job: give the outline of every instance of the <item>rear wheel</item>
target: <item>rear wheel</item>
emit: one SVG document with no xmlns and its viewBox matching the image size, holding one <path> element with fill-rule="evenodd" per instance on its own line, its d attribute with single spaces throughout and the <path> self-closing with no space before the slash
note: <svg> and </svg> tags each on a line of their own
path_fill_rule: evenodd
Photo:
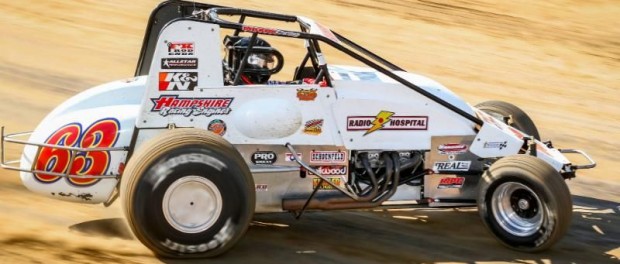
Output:
<svg viewBox="0 0 620 264">
<path fill-rule="evenodd" d="M 122 177 L 121 188 L 124 209 L 128 224 L 137 238 L 157 255 L 165 257 L 212 257 L 223 253 L 232 247 L 241 237 L 246 230 L 254 212 L 255 198 L 253 179 L 248 168 L 237 151 L 228 143 L 220 137 L 208 131 L 196 129 L 174 129 L 163 133 L 143 144 L 130 160 Z"/>
<path fill-rule="evenodd" d="M 550 247 L 563 237 L 570 225 L 572 213 L 572 202 L 569 190 L 560 174 L 549 165 L 540 159 L 526 155 L 516 155 L 502 158 L 491 166 L 483 176 L 478 201 L 478 209 L 484 223 L 488 228 L 504 245 L 517 250 L 529 252 L 535 252 L 544 250 Z"/>
<path fill-rule="evenodd" d="M 540 136 L 537 128 L 534 123 L 528 115 L 522 110 L 516 106 L 512 104 L 506 102 L 500 101 L 488 101 L 477 104 L 475 107 L 496 118 L 503 121 L 509 125 L 522 131 L 540 141 Z"/>
</svg>

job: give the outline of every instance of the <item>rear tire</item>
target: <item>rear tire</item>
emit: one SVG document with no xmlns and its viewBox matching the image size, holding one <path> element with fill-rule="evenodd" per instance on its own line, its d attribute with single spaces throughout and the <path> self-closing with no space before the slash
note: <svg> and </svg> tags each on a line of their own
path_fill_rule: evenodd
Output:
<svg viewBox="0 0 620 264">
<path fill-rule="evenodd" d="M 233 146 L 220 137 L 206 130 L 194 129 L 175 129 L 164 132 L 144 143 L 135 153 L 128 163 L 121 180 L 121 194 L 126 219 L 135 236 L 158 256 L 173 258 L 200 258 L 217 256 L 229 250 L 244 234 L 254 213 L 255 197 L 253 178 L 247 166 Z"/>
<path fill-rule="evenodd" d="M 500 101 L 487 101 L 477 104 L 475 107 L 496 118 L 502 121 L 506 121 L 505 117 L 509 118 L 507 124 L 513 127 L 522 131 L 540 141 L 540 136 L 537 128 L 534 123 L 531 119 L 523 110 L 512 104 L 506 102 Z"/>
<path fill-rule="evenodd" d="M 512 249 L 527 252 L 538 252 L 549 248 L 565 235 L 571 222 L 572 212 L 572 202 L 570 192 L 561 175 L 545 162 L 535 157 L 527 155 L 515 155 L 503 158 L 494 163 L 485 173 L 482 179 L 477 203 L 480 215 L 484 223 L 500 242 Z"/>
</svg>

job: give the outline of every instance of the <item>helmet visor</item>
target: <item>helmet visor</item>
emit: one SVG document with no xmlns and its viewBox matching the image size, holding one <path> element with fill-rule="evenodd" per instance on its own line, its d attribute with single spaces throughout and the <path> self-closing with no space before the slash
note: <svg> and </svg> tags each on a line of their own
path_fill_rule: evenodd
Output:
<svg viewBox="0 0 620 264">
<path fill-rule="evenodd" d="M 248 56 L 248 58 L 247 63 L 255 66 L 258 68 L 271 69 L 274 67 L 274 62 L 275 62 L 272 54 L 257 53 L 253 53 Z"/>
</svg>

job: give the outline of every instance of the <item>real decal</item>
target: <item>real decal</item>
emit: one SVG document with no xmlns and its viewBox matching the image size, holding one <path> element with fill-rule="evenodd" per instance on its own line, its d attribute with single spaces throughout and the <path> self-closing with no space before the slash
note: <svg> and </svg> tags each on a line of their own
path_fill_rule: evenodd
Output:
<svg viewBox="0 0 620 264">
<path fill-rule="evenodd" d="M 277 160 L 277 154 L 272 151 L 257 151 L 252 154 L 251 158 L 251 162 L 254 164 L 261 165 L 269 165 L 274 164 Z"/>
<path fill-rule="evenodd" d="M 433 171 L 438 172 L 454 172 L 465 171 L 469 171 L 470 165 L 471 165 L 471 161 L 444 161 L 442 162 L 435 162 L 433 167 Z"/>
<path fill-rule="evenodd" d="M 193 42 L 169 42 L 168 44 L 167 42 L 168 51 L 168 55 L 173 56 L 191 56 L 195 55 L 194 48 L 195 46 Z"/>
<path fill-rule="evenodd" d="M 448 143 L 446 144 L 442 144 L 438 146 L 438 153 L 442 155 L 453 155 L 466 153 L 468 149 L 468 146 L 464 144 L 456 143 Z"/>
<path fill-rule="evenodd" d="M 187 97 L 189 98 L 180 97 L 177 95 L 160 95 L 160 98 L 150 98 L 154 105 L 153 106 L 150 112 L 158 112 L 161 116 L 180 115 L 187 117 L 192 116 L 201 116 L 224 115 L 228 115 L 232 110 L 230 107 L 234 98 L 228 97 L 214 98 Z"/>
<path fill-rule="evenodd" d="M 210 121 L 207 128 L 210 131 L 218 135 L 222 136 L 226 133 L 227 127 L 224 121 L 220 119 L 215 119 L 211 121 Z"/>
<path fill-rule="evenodd" d="M 198 81 L 198 72 L 159 72 L 159 91 L 193 91 L 197 85 Z"/>
<path fill-rule="evenodd" d="M 317 93 L 317 89 L 303 89 L 299 88 L 298 90 L 297 88 L 297 98 L 301 101 L 314 101 L 318 94 Z"/>
<path fill-rule="evenodd" d="M 162 58 L 161 61 L 161 69 L 197 69 L 198 67 L 198 59 L 196 58 Z"/>
<path fill-rule="evenodd" d="M 326 179 L 338 186 L 341 186 L 342 180 L 340 177 L 330 177 Z M 334 189 L 334 187 L 328 183 L 324 181 L 323 181 L 319 188 L 319 189 L 324 190 L 329 190 Z M 313 185 L 313 189 L 320 185 L 319 184 L 321 180 L 320 178 L 313 178 L 312 181 Z"/>
<path fill-rule="evenodd" d="M 306 122 L 303 131 L 304 133 L 312 135 L 318 135 L 322 133 L 322 128 L 324 121 L 323 119 L 313 119 Z"/>
<path fill-rule="evenodd" d="M 363 137 L 378 130 L 428 130 L 428 116 L 396 116 L 394 112 L 386 111 L 381 111 L 375 116 L 351 116 L 347 117 L 347 131 L 365 131 Z"/>
<path fill-rule="evenodd" d="M 437 188 L 439 189 L 454 188 L 462 188 L 466 179 L 463 177 L 445 177 L 440 180 L 440 181 Z"/>
<path fill-rule="evenodd" d="M 312 163 L 331 164 L 339 164 L 346 163 L 347 161 L 347 156 L 346 152 L 342 151 L 311 151 L 310 156 L 310 162 Z"/>
</svg>

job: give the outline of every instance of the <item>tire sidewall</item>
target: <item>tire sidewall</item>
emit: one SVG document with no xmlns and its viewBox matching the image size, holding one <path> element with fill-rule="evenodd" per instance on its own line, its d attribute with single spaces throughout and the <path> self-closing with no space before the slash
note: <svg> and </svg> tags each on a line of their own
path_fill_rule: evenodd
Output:
<svg viewBox="0 0 620 264">
<path fill-rule="evenodd" d="M 548 247 L 547 245 L 551 238 L 557 230 L 556 226 L 558 221 L 557 215 L 552 212 L 557 211 L 557 204 L 553 196 L 541 182 L 521 176 L 506 175 L 495 180 L 489 185 L 481 191 L 482 200 L 479 204 L 479 211 L 484 222 L 495 236 L 508 247 L 515 248 L 527 251 L 535 251 L 544 249 Z M 496 189 L 503 184 L 510 182 L 514 182 L 522 184 L 530 188 L 538 197 L 540 201 L 540 208 L 543 219 L 541 227 L 533 235 L 522 237 L 513 235 L 505 230 L 496 220 L 493 213 L 492 200 L 492 196 Z"/>
<path fill-rule="evenodd" d="M 242 234 L 245 230 L 251 217 L 247 186 L 243 176 L 243 172 L 231 157 L 214 149 L 209 149 L 196 145 L 176 147 L 168 151 L 148 165 L 136 185 L 133 195 L 133 213 L 137 229 L 144 237 L 149 246 L 156 248 L 155 252 L 161 252 L 167 256 L 202 257 L 216 255 L 230 247 Z M 164 216 L 162 207 L 164 195 L 170 186 L 177 180 L 186 176 L 196 176 L 203 177 L 215 184 L 222 198 L 222 209 L 215 223 L 206 230 L 198 233 L 185 233 L 177 230 L 167 222 Z"/>
</svg>

